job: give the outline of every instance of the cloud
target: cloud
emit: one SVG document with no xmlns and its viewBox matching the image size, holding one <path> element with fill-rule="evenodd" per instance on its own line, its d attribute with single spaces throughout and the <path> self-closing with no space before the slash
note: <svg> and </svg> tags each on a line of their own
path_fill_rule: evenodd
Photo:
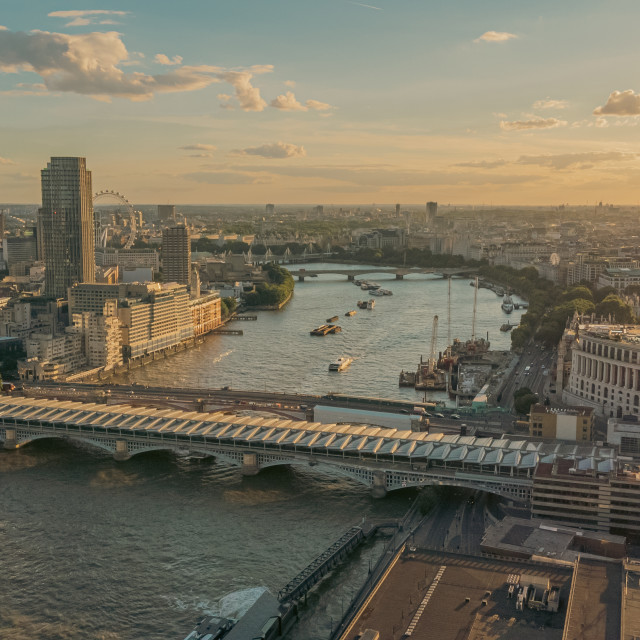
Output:
<svg viewBox="0 0 640 640">
<path fill-rule="evenodd" d="M 18 83 L 15 89 L 3 91 L 0 91 L 0 95 L 13 96 L 41 96 L 50 95 L 45 85 L 40 83 L 33 84 L 25 83 Z"/>
<path fill-rule="evenodd" d="M 225 82 L 232 85 L 241 108 L 247 111 L 262 111 L 267 105 L 260 95 L 259 89 L 252 86 L 251 80 L 255 75 L 272 71 L 272 65 L 258 65 L 243 69 L 230 70 L 215 66 L 178 66 L 162 74 L 150 75 L 139 72 L 125 73 L 121 67 L 130 62 L 130 56 L 118 32 L 96 32 L 74 35 L 36 31 L 28 33 L 3 30 L 0 34 L 0 72 L 13 73 L 20 71 L 30 71 L 40 75 L 48 91 L 69 92 L 91 96 L 103 100 L 108 100 L 112 97 L 121 97 L 136 101 L 151 99 L 155 94 L 199 90 L 214 83 Z"/>
<path fill-rule="evenodd" d="M 591 168 L 594 164 L 613 163 L 635 161 L 639 155 L 635 153 L 611 151 L 613 152 L 587 152 L 533 156 L 521 156 L 515 163 L 522 165 L 535 165 L 562 170 L 571 168 L 578 169 L 586 169 Z"/>
<path fill-rule="evenodd" d="M 239 155 L 253 155 L 268 158 L 278 159 L 296 157 L 302 157 L 306 156 L 306 150 L 301 146 L 280 142 L 271 144 L 267 144 L 257 147 L 252 147 L 239 150 L 232 153 Z"/>
<path fill-rule="evenodd" d="M 172 58 L 170 58 L 164 54 L 156 54 L 154 58 L 155 62 L 164 65 L 169 66 L 180 65 L 183 60 L 182 56 L 177 55 Z"/>
<path fill-rule="evenodd" d="M 284 85 L 288 87 L 292 88 L 296 86 L 296 82 L 292 80 L 286 80 L 285 82 L 284 80 Z"/>
<path fill-rule="evenodd" d="M 288 91 L 284 94 L 281 94 L 271 101 L 270 106 L 285 111 L 307 111 L 312 110 L 325 111 L 334 108 L 330 104 L 311 99 L 307 100 L 304 104 L 300 103 L 293 92 Z"/>
<path fill-rule="evenodd" d="M 187 157 L 196 158 L 209 158 L 213 157 L 213 153 L 202 152 L 204 153 L 188 154 L 187 153 Z"/>
<path fill-rule="evenodd" d="M 564 100 L 556 100 L 548 97 L 543 100 L 538 100 L 533 104 L 532 108 L 537 109 L 566 109 L 569 105 L 568 101 Z"/>
<path fill-rule="evenodd" d="M 454 167 L 471 168 L 490 169 L 504 166 L 508 164 L 508 162 L 504 160 L 500 159 L 501 160 L 489 161 L 471 161 L 459 163 L 453 165 Z"/>
<path fill-rule="evenodd" d="M 547 129 L 560 127 L 568 125 L 566 121 L 559 120 L 555 118 L 541 118 L 536 116 L 531 119 L 523 121 L 500 121 L 500 128 L 505 131 L 514 131 Z"/>
<path fill-rule="evenodd" d="M 185 145 L 178 148 L 182 150 L 203 151 L 212 151 L 216 150 L 217 146 L 210 144 L 205 144 L 197 143 L 195 144 Z"/>
<path fill-rule="evenodd" d="M 6 26 L 0 25 L 0 31 L 6 31 L 9 29 Z"/>
<path fill-rule="evenodd" d="M 65 26 L 86 26 L 93 23 L 104 24 L 117 24 L 113 19 L 106 19 L 100 20 L 98 17 L 108 15 L 121 17 L 126 15 L 130 12 L 125 11 L 103 10 L 67 10 L 65 11 L 55 11 L 48 14 L 49 17 L 67 18 L 74 18 Z"/>
<path fill-rule="evenodd" d="M 12 165 L 16 163 L 12 160 L 7 158 L 1 157 L 0 158 L 0 165 Z"/>
<path fill-rule="evenodd" d="M 518 38 L 518 36 L 514 34 L 506 32 L 487 31 L 478 38 L 474 40 L 475 43 L 486 42 L 503 42 L 512 39 Z"/>
<path fill-rule="evenodd" d="M 382 8 L 375 6 L 363 3 L 358 2 L 351 0 L 347 0 L 350 4 L 374 10 L 380 11 L 384 10 Z"/>
<path fill-rule="evenodd" d="M 185 174 L 185 178 L 190 179 L 196 182 L 215 185 L 257 184 L 264 181 L 253 175 L 235 171 L 226 171 L 214 171 L 200 172 Z"/>
<path fill-rule="evenodd" d="M 300 103 L 296 98 L 293 92 L 287 91 L 285 95 L 280 95 L 271 101 L 271 107 L 287 111 L 308 111 L 307 107 Z"/>
<path fill-rule="evenodd" d="M 636 94 L 632 89 L 624 91 L 613 91 L 609 96 L 605 105 L 596 108 L 593 112 L 594 115 L 629 116 L 636 116 L 640 115 L 640 94 Z"/>
<path fill-rule="evenodd" d="M 533 156 L 525 155 L 513 160 L 490 160 L 472 161 L 455 164 L 454 167 L 472 168 L 485 170 L 509 166 L 513 167 L 519 165 L 548 167 L 556 170 L 577 169 L 581 170 L 590 168 L 597 164 L 614 164 L 624 162 L 635 162 L 640 154 L 629 152 L 608 151 L 610 152 L 586 152 L 559 154 L 548 154 Z"/>
</svg>

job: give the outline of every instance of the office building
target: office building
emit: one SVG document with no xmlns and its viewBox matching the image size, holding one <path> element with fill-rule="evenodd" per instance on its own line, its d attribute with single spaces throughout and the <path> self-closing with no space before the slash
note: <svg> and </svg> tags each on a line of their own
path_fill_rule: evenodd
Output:
<svg viewBox="0 0 640 640">
<path fill-rule="evenodd" d="M 437 202 L 426 202 L 426 225 L 432 225 L 437 217 L 437 212 L 438 206 Z"/>
<path fill-rule="evenodd" d="M 571 350 L 571 368 L 567 383 L 562 393 L 563 403 L 570 405 L 580 405 L 594 408 L 598 414 L 608 417 L 621 417 L 625 415 L 640 415 L 640 328 L 636 326 L 606 324 L 600 325 L 578 324 L 571 330 L 564 333 L 573 332 L 574 340 L 568 345 Z"/>
<path fill-rule="evenodd" d="M 61 298 L 66 297 L 68 288 L 78 282 L 93 282 L 95 270 L 94 247 L 94 220 L 93 213 L 91 171 L 87 171 L 85 158 L 75 157 L 54 157 L 41 172 L 42 200 L 41 220 L 46 271 L 45 278 L 45 293 L 48 297 Z"/>
<path fill-rule="evenodd" d="M 275 205 L 273 204 L 267 204 L 265 208 L 266 214 L 269 215 L 273 215 L 275 212 Z"/>
<path fill-rule="evenodd" d="M 161 221 L 165 221 L 174 222 L 176 218 L 175 205 L 158 205 L 157 207 L 158 219 Z"/>
<path fill-rule="evenodd" d="M 395 216 L 396 218 L 400 218 L 401 216 L 401 211 L 400 213 L 401 206 L 398 202 L 395 206 Z"/>
<path fill-rule="evenodd" d="M 78 331 L 82 337 L 82 350 L 89 367 L 111 369 L 123 363 L 122 348 L 122 335 L 118 318 L 118 306 L 115 300 L 109 300 L 105 304 L 101 314 L 88 312 L 73 314 L 72 319 L 73 325 Z"/>
<path fill-rule="evenodd" d="M 623 418 L 609 418 L 607 425 L 607 445 L 615 448 L 620 456 L 630 457 L 636 460 L 640 460 L 640 424 L 636 416 L 627 416 Z"/>
<path fill-rule="evenodd" d="M 164 283 L 174 282 L 189 285 L 191 276 L 191 250 L 189 234 L 187 228 L 183 225 L 163 229 L 162 244 L 162 254 L 163 276 Z"/>
<path fill-rule="evenodd" d="M 602 461 L 595 466 L 585 465 L 569 459 L 560 459 L 553 462 L 539 462 L 534 475 L 532 493 L 532 516 L 573 526 L 635 537 L 640 536 L 640 521 L 637 515 L 640 508 L 640 474 L 636 468 L 623 469 L 617 468 L 615 461 Z"/>
<path fill-rule="evenodd" d="M 563 409 L 555 408 L 541 404 L 535 404 L 530 408 L 529 425 L 529 435 L 536 438 L 553 439 L 572 441 L 591 441 L 593 436 L 594 412 L 593 408 L 585 407 L 578 407 Z"/>
<path fill-rule="evenodd" d="M 219 292 L 213 292 L 189 301 L 189 306 L 191 311 L 195 337 L 203 335 L 217 328 L 222 324 L 221 311 L 221 300 Z"/>
</svg>

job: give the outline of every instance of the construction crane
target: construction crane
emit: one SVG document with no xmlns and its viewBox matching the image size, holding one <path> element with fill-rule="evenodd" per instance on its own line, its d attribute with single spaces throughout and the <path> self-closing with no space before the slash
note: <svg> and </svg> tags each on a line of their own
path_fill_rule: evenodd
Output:
<svg viewBox="0 0 640 640">
<path fill-rule="evenodd" d="M 479 280 L 476 275 L 474 285 L 474 301 L 473 305 L 472 326 L 472 335 L 471 340 L 473 345 L 475 345 L 476 339 L 476 324 L 477 302 L 478 288 Z"/>
<path fill-rule="evenodd" d="M 433 321 L 429 361 L 429 372 L 432 373 L 435 371 L 437 362 L 436 357 L 437 340 L 438 322 L 438 315 L 435 315 Z"/>
</svg>

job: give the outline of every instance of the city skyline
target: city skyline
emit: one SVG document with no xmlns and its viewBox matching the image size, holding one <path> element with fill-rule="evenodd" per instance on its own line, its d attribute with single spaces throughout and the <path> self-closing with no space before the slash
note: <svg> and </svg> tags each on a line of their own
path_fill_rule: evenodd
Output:
<svg viewBox="0 0 640 640">
<path fill-rule="evenodd" d="M 303 3 L 249 1 L 221 6 L 195 0 L 181 13 L 169 2 L 121 4 L 109 0 L 80 10 L 47 0 L 6 8 L 0 22 L 0 101 L 5 115 L 0 153 L 0 185 L 5 203 L 33 203 L 39 200 L 39 169 L 48 156 L 88 157 L 97 189 L 118 189 L 134 202 L 225 203 L 281 203 L 446 202 L 508 205 L 592 204 L 599 201 L 637 205 L 634 138 L 640 109 L 633 48 L 638 6 L 624 0 L 605 7 L 591 1 L 560 6 L 547 1 L 524 7 L 502 2 L 479 5 L 466 1 L 450 7 L 406 1 Z"/>
</svg>

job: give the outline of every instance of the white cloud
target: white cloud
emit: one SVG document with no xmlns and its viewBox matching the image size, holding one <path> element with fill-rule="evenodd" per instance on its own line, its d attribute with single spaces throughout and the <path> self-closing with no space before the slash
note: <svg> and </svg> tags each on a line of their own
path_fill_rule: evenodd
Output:
<svg viewBox="0 0 640 640">
<path fill-rule="evenodd" d="M 271 106 L 278 109 L 288 111 L 307 111 L 308 109 L 298 101 L 293 92 L 287 90 L 286 94 L 280 95 L 271 101 Z"/>
<path fill-rule="evenodd" d="M 566 121 L 559 120 L 555 118 L 548 118 L 532 117 L 531 119 L 522 121 L 500 121 L 500 128 L 505 131 L 514 131 L 547 129 L 560 127 L 568 125 Z"/>
<path fill-rule="evenodd" d="M 569 105 L 568 101 L 564 100 L 558 100 L 547 97 L 546 99 L 542 100 L 537 100 L 533 105 L 533 109 L 566 109 Z"/>
<path fill-rule="evenodd" d="M 478 38 L 474 40 L 475 43 L 486 42 L 503 42 L 512 39 L 518 38 L 518 36 L 514 34 L 506 32 L 487 31 Z"/>
<path fill-rule="evenodd" d="M 6 31 L 9 29 L 6 26 L 0 25 L 0 31 Z"/>
<path fill-rule="evenodd" d="M 306 150 L 301 146 L 280 142 L 271 144 L 267 144 L 257 147 L 251 147 L 233 152 L 238 155 L 249 155 L 278 159 L 296 157 L 302 157 L 306 156 Z"/>
<path fill-rule="evenodd" d="M 12 160 L 7 158 L 1 157 L 0 158 L 0 165 L 12 165 L 16 163 Z"/>
<path fill-rule="evenodd" d="M 169 66 L 180 65 L 183 60 L 182 56 L 177 55 L 171 58 L 164 54 L 156 54 L 154 58 L 155 62 L 164 65 Z"/>
<path fill-rule="evenodd" d="M 217 148 L 215 145 L 209 144 L 195 143 L 197 144 L 193 144 L 185 145 L 178 148 L 182 150 L 201 151 L 213 151 Z"/>
<path fill-rule="evenodd" d="M 121 17 L 130 14 L 126 11 L 102 10 L 66 10 L 64 11 L 58 11 L 50 12 L 47 16 L 67 19 L 72 18 L 70 22 L 66 23 L 66 26 L 86 26 L 93 23 L 104 24 L 118 24 L 112 19 L 98 19 L 102 16 L 117 16 Z"/>
<path fill-rule="evenodd" d="M 594 115 L 629 116 L 636 116 L 640 115 L 640 94 L 636 94 L 632 89 L 622 91 L 613 91 L 610 95 L 605 105 L 596 108 L 593 112 Z"/>
<path fill-rule="evenodd" d="M 300 103 L 293 92 L 288 91 L 284 94 L 281 94 L 271 101 L 270 105 L 271 107 L 286 111 L 304 111 L 313 110 L 324 111 L 332 109 L 332 105 L 311 99 L 307 100 L 304 104 Z"/>
<path fill-rule="evenodd" d="M 314 110 L 324 111 L 332 109 L 332 105 L 315 100 L 310 99 L 305 102 L 307 108 Z"/>
<path fill-rule="evenodd" d="M 296 86 L 296 82 L 292 80 L 286 80 L 285 82 L 284 80 L 284 85 L 288 87 L 292 88 Z"/>
<path fill-rule="evenodd" d="M 232 85 L 241 108 L 247 111 L 262 111 L 268 104 L 260 97 L 260 90 L 250 84 L 254 75 L 272 71 L 273 67 L 269 65 L 256 65 L 247 69 L 229 70 L 215 66 L 179 66 L 163 74 L 151 75 L 138 72 L 127 73 L 121 68 L 131 62 L 129 53 L 117 32 L 97 32 L 74 35 L 36 31 L 29 33 L 2 30 L 0 34 L 0 72 L 13 73 L 20 71 L 29 71 L 39 74 L 47 90 L 82 94 L 106 101 L 113 97 L 127 98 L 135 101 L 148 100 L 158 93 L 191 91 L 201 89 L 214 83 L 225 82 Z"/>
</svg>

